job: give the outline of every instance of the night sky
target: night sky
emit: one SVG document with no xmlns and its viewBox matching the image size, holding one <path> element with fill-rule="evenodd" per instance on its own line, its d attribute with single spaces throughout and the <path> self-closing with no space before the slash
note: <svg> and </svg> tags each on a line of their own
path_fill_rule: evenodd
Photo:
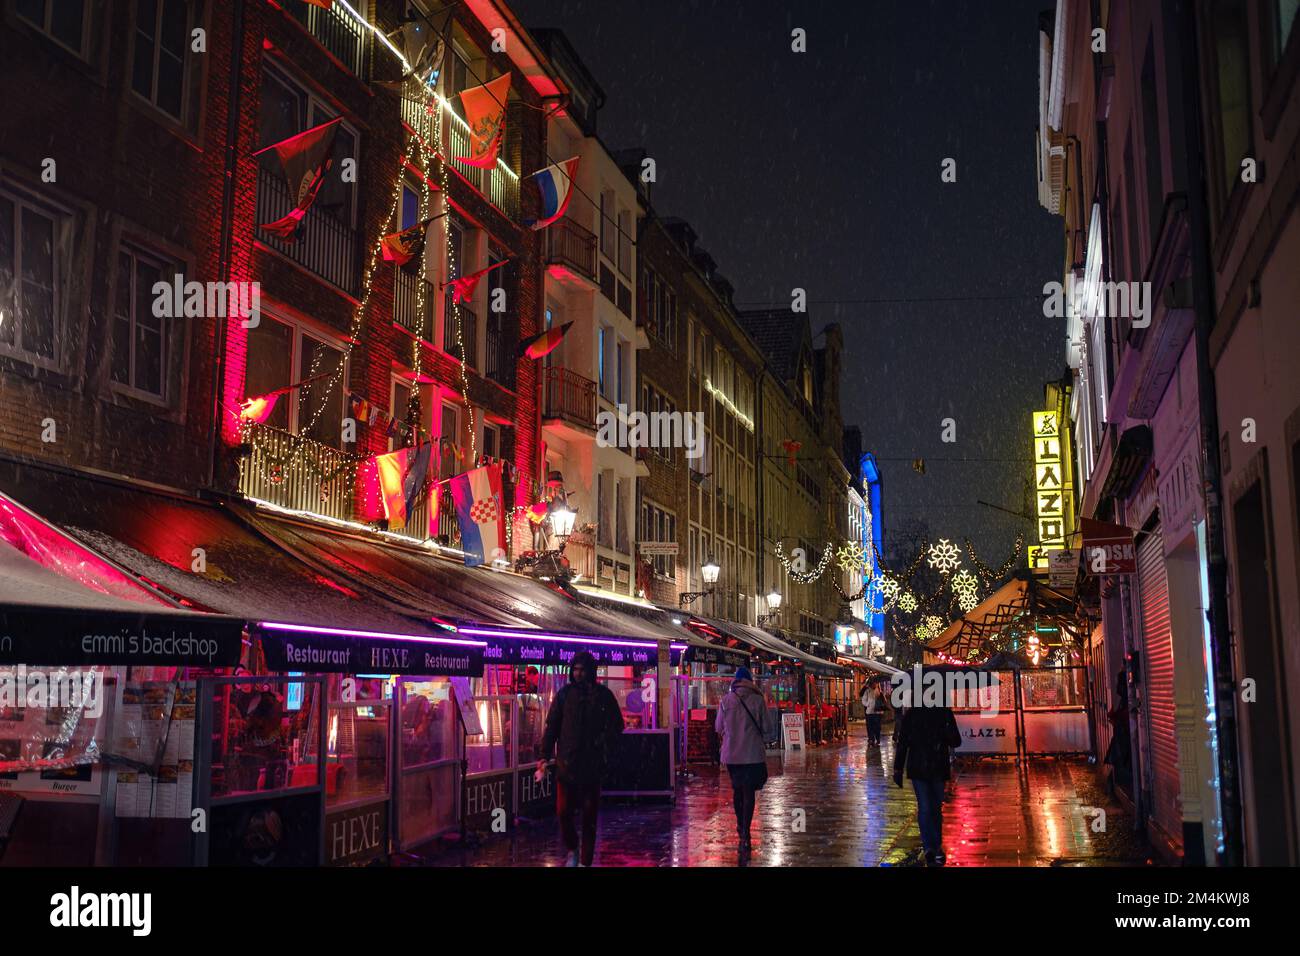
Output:
<svg viewBox="0 0 1300 956">
<path fill-rule="evenodd" d="M 789 305 L 792 287 L 807 288 L 814 336 L 829 322 L 841 323 L 846 350 L 842 396 L 845 424 L 857 424 L 885 471 L 885 533 L 924 520 L 935 537 L 972 538 L 987 564 L 1002 563 L 1018 529 L 1032 533 L 1031 523 L 976 504 L 978 498 L 1018 511 L 1027 506 L 1030 412 L 1042 404 L 1042 385 L 1065 371 L 1064 329 L 1042 314 L 1041 288 L 1062 274 L 1062 223 L 1037 205 L 1034 138 L 1037 115 L 1037 16 L 1044 0 L 901 0 L 854 2 L 758 0 L 511 0 L 525 26 L 562 28 L 608 95 L 598 119 L 600 137 L 611 150 L 641 145 L 658 163 L 653 200 L 659 215 L 687 218 L 735 289 L 738 306 Z M 791 52 L 791 31 L 798 26 L 807 32 L 807 54 Z M 943 158 L 957 159 L 957 183 L 940 182 Z M 941 442 L 941 421 L 956 419 L 957 443 Z M 927 460 L 924 476 L 910 467 L 917 456 Z"/>
</svg>

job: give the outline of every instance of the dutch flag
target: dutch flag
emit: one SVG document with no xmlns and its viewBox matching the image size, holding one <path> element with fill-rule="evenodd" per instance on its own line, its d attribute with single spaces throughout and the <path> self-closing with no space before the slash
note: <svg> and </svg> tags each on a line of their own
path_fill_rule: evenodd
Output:
<svg viewBox="0 0 1300 956">
<path fill-rule="evenodd" d="M 576 156 L 563 162 L 549 166 L 530 176 L 538 185 L 542 201 L 540 219 L 524 222 L 534 230 L 540 230 L 563 216 L 570 201 L 579 158 Z"/>
<path fill-rule="evenodd" d="M 450 486 L 462 539 L 466 566 L 478 566 L 489 562 L 498 554 L 505 556 L 505 526 L 502 490 L 502 469 L 500 464 L 492 464 L 466 472 L 451 479 Z"/>
</svg>

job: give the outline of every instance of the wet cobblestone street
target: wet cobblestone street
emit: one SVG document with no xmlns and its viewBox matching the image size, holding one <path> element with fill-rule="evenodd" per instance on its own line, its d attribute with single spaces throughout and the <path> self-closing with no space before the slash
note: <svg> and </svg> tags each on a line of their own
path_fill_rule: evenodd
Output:
<svg viewBox="0 0 1300 956">
<path fill-rule="evenodd" d="M 1147 865 L 1150 854 L 1133 835 L 1131 817 L 1103 796 L 1089 764 L 1081 759 L 1032 759 L 1020 765 L 1011 760 L 966 758 L 957 762 L 944 811 L 944 840 L 950 866 L 1066 866 Z M 770 779 L 759 795 L 753 827 L 750 866 L 916 866 L 921 855 L 914 800 L 909 782 L 900 790 L 889 777 L 893 752 L 887 731 L 881 748 L 867 748 L 864 727 L 854 724 L 847 742 L 769 758 Z M 724 768 L 692 766 L 692 776 L 681 778 L 676 804 L 606 802 L 602 808 L 596 866 L 735 866 L 740 862 L 729 780 Z M 525 866 L 560 865 L 564 855 L 555 819 L 523 823 L 514 834 L 490 837 L 441 853 L 431 860 L 434 865 Z M 1104 833 L 1094 830 L 1094 806 L 1106 810 Z"/>
</svg>

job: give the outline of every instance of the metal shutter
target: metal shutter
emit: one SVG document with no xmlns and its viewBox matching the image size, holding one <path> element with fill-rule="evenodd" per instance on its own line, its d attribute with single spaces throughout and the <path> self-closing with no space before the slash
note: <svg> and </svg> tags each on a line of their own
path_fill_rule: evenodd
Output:
<svg viewBox="0 0 1300 956">
<path fill-rule="evenodd" d="M 1177 741 L 1175 734 L 1174 676 L 1168 592 L 1161 533 L 1158 526 L 1139 543 L 1137 555 L 1142 627 L 1144 702 L 1145 707 L 1152 783 L 1152 818 L 1180 850 L 1182 837 Z"/>
</svg>

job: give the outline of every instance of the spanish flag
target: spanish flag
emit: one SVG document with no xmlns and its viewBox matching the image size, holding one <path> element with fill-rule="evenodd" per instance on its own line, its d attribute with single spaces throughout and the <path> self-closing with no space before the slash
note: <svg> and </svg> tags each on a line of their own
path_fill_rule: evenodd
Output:
<svg viewBox="0 0 1300 956">
<path fill-rule="evenodd" d="M 484 85 L 462 91 L 460 95 L 470 132 L 470 157 L 456 157 L 457 161 L 481 168 L 490 168 L 495 164 L 505 130 L 506 105 L 510 84 L 510 72 Z"/>
</svg>

